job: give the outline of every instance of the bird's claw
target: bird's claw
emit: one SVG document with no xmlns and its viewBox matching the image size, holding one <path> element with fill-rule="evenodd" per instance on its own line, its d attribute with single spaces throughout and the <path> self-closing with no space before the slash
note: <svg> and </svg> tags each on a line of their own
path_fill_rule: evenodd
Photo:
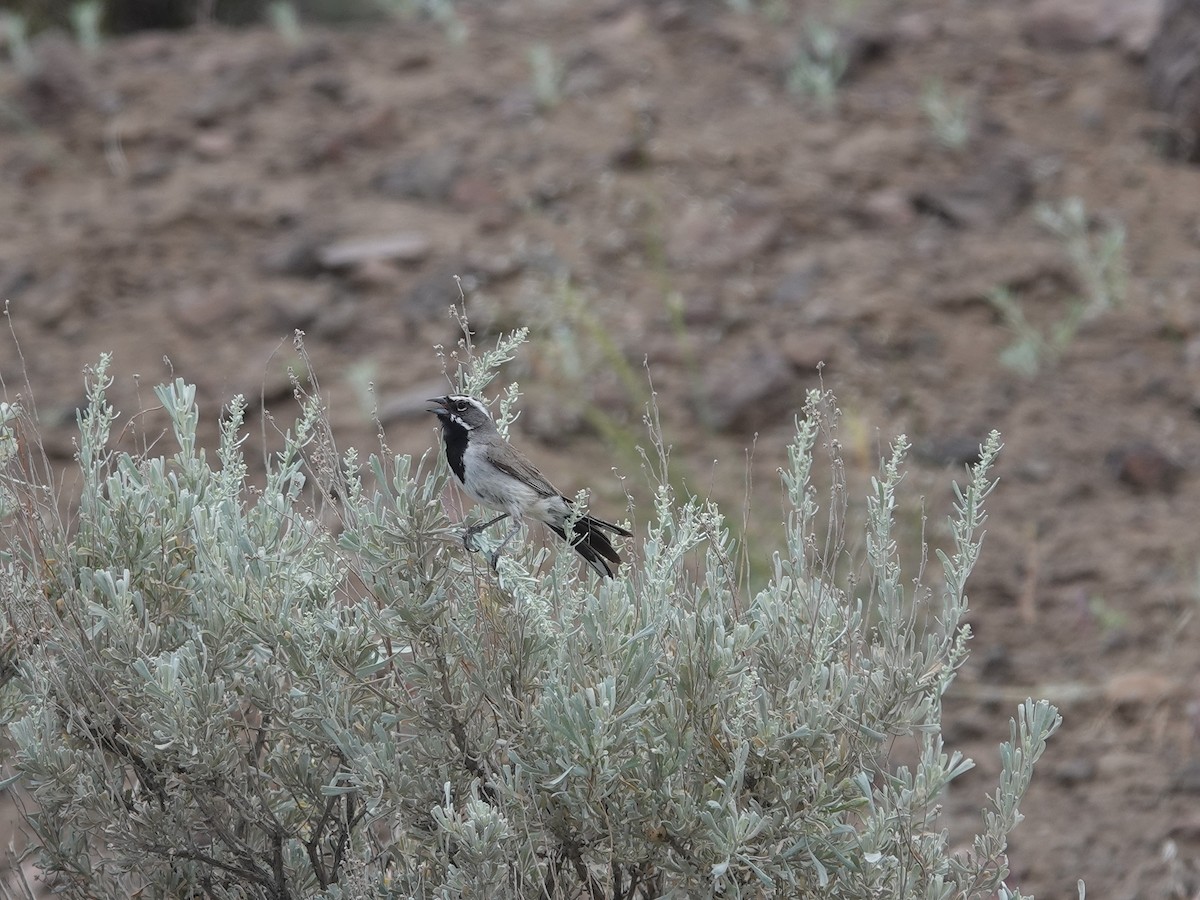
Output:
<svg viewBox="0 0 1200 900">
<path fill-rule="evenodd" d="M 464 547 L 470 552 L 478 552 L 480 549 L 476 543 L 476 539 L 480 533 L 480 528 L 473 526 L 466 529 L 462 536 Z M 500 554 L 499 547 L 497 549 L 488 554 L 488 561 L 493 571 L 498 574 L 498 562 Z"/>
<path fill-rule="evenodd" d="M 462 538 L 463 544 L 466 550 L 473 552 L 478 550 L 475 540 L 479 533 L 478 529 L 473 526 L 467 528 L 463 533 Z"/>
</svg>

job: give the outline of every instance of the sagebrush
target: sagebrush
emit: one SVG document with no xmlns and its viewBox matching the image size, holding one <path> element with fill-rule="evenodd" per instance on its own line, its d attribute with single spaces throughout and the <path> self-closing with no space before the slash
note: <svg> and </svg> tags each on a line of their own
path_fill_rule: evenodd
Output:
<svg viewBox="0 0 1200 900">
<path fill-rule="evenodd" d="M 977 559 L 998 436 L 989 438 L 950 518 L 954 545 L 928 586 L 902 576 L 891 525 L 907 442 L 897 439 L 867 497 L 864 565 L 845 566 L 845 480 L 836 458 L 836 418 L 827 394 L 810 393 L 780 482 L 788 511 L 766 586 L 750 595 L 732 564 L 741 554 L 715 505 L 674 494 L 661 468 L 650 498 L 630 511 L 639 535 L 629 564 L 611 583 L 531 541 L 504 560 L 498 577 L 465 550 L 444 506 L 445 470 L 398 455 L 338 453 L 317 394 L 302 393 L 303 407 L 260 479 L 251 479 L 242 446 L 244 402 L 225 410 L 216 456 L 198 446 L 195 390 L 181 380 L 157 389 L 176 447 L 171 454 L 115 450 L 107 358 L 88 374 L 88 405 L 79 417 L 82 496 L 71 523 L 60 521 L 52 491 L 32 476 L 35 442 L 21 404 L 5 404 L 0 421 L 5 548 L 0 583 L 4 606 L 2 707 L 10 788 L 27 797 L 30 833 L 44 877 L 67 898 L 382 898 L 1010 897 L 1005 847 L 1033 767 L 1060 718 L 1047 703 L 1022 703 L 1001 753 L 1003 772 L 970 851 L 956 856 L 936 815 L 941 794 L 972 763 L 942 746 L 941 699 L 967 654 L 965 581 Z M 480 393 L 521 336 L 463 361 L 458 390 Z M 812 475 L 815 457 L 832 452 L 833 488 L 823 511 Z M 888 752 L 899 737 L 920 747 L 915 768 L 891 766 Z"/>
</svg>

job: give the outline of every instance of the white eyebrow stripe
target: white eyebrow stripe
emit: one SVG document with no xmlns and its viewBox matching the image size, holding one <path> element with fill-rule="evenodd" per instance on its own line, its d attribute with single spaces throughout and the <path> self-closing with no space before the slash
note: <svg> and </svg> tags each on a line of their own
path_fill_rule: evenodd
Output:
<svg viewBox="0 0 1200 900">
<path fill-rule="evenodd" d="M 464 401 L 470 404 L 485 415 L 489 420 L 492 418 L 487 406 L 477 399 L 468 395 L 451 395 L 448 399 L 453 402 Z M 452 417 L 461 424 L 466 424 L 456 417 Z"/>
</svg>

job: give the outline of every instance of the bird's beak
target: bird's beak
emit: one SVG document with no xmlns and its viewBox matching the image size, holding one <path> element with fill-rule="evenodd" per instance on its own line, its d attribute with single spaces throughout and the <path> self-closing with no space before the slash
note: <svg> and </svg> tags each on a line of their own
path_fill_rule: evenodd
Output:
<svg viewBox="0 0 1200 900">
<path fill-rule="evenodd" d="M 448 412 L 447 397 L 440 397 L 427 400 L 427 410 L 428 412 L 440 415 Z"/>
</svg>

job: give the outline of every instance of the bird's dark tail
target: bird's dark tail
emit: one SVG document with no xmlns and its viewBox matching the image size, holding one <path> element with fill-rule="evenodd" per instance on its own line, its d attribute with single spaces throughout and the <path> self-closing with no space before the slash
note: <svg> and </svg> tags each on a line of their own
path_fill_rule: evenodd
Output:
<svg viewBox="0 0 1200 900">
<path fill-rule="evenodd" d="M 613 577 L 613 565 L 619 565 L 621 560 L 606 531 L 624 537 L 631 537 L 631 532 L 619 526 L 601 520 L 585 514 L 573 523 L 573 533 L 569 542 L 597 573 L 606 577 Z M 564 529 L 552 524 L 552 529 L 564 540 L 568 540 Z"/>
</svg>

